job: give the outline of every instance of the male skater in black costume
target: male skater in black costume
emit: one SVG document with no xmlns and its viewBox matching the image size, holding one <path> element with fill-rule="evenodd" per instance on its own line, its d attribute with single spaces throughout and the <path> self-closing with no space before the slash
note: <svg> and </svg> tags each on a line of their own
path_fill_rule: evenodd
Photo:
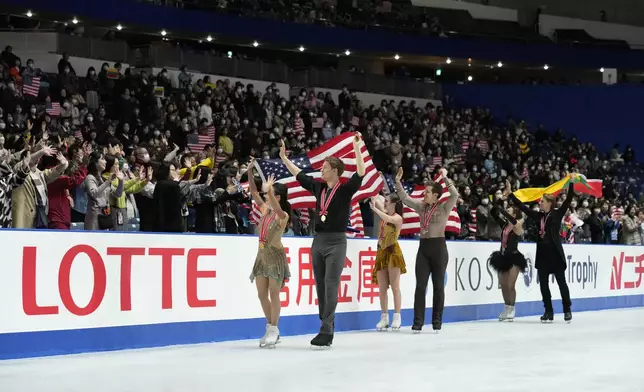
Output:
<svg viewBox="0 0 644 392">
<path fill-rule="evenodd" d="M 351 202 L 354 194 L 360 189 L 365 172 L 364 161 L 360 151 L 360 134 L 356 133 L 353 142 L 354 151 L 356 156 L 356 173 L 344 184 L 340 184 L 340 178 L 344 171 L 344 162 L 338 158 L 331 156 L 327 157 L 320 171 L 322 182 L 316 181 L 311 177 L 302 172 L 295 164 L 288 159 L 283 141 L 280 148 L 280 157 L 292 175 L 294 175 L 302 187 L 312 193 L 316 199 L 316 217 L 315 228 L 316 232 L 311 249 L 312 255 L 313 273 L 315 278 L 321 324 L 320 333 L 310 342 L 314 346 L 322 347 L 331 345 L 333 340 L 335 312 L 337 306 L 340 278 L 344 267 L 347 246 L 346 229 L 349 218 Z"/>
</svg>

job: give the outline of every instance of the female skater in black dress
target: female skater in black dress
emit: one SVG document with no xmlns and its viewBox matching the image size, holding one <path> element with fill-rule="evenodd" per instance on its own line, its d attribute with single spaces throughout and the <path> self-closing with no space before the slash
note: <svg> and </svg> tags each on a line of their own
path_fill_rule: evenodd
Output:
<svg viewBox="0 0 644 392">
<path fill-rule="evenodd" d="M 575 194 L 573 183 L 579 179 L 579 174 L 574 173 L 569 176 L 571 181 L 567 184 L 568 190 L 566 199 L 558 209 L 554 209 L 556 198 L 548 193 L 542 197 L 539 203 L 541 211 L 534 211 L 526 206 L 513 195 L 509 198 L 527 217 L 536 221 L 539 229 L 535 261 L 535 267 L 538 272 L 539 283 L 545 310 L 544 314 L 541 318 L 542 322 L 546 323 L 554 321 L 554 314 L 549 286 L 549 277 L 553 273 L 561 294 L 565 321 L 570 322 L 572 318 L 570 294 L 565 275 L 567 264 L 560 236 L 561 223 Z"/>
<path fill-rule="evenodd" d="M 515 286 L 519 273 L 525 271 L 527 265 L 527 261 L 523 255 L 518 249 L 518 244 L 523 233 L 523 215 L 517 207 L 510 206 L 507 211 L 503 208 L 503 202 L 511 192 L 511 186 L 507 181 L 503 199 L 499 201 L 499 204 L 493 207 L 491 211 L 492 216 L 497 222 L 506 221 L 502 234 L 500 250 L 493 253 L 490 258 L 490 264 L 498 273 L 505 306 L 503 311 L 499 317 L 499 321 L 513 321 L 515 314 L 516 291 Z"/>
</svg>

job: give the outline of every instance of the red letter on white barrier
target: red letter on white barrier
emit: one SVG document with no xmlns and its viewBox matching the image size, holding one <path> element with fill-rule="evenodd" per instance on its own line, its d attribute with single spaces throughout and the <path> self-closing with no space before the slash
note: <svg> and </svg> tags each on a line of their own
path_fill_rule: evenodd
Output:
<svg viewBox="0 0 644 392">
<path fill-rule="evenodd" d="M 106 271 L 104 263 L 98 251 L 89 245 L 76 245 L 66 252 L 61 262 L 59 274 L 59 288 L 61 299 L 65 307 L 73 314 L 79 316 L 85 316 L 94 312 L 101 304 L 105 294 L 106 288 Z M 92 295 L 89 302 L 86 307 L 82 308 L 76 305 L 72 296 L 70 284 L 70 278 L 71 268 L 76 256 L 81 253 L 85 253 L 89 256 L 92 266 L 94 277 Z"/>
<path fill-rule="evenodd" d="M 22 294 L 23 310 L 26 315 L 41 315 L 58 314 L 58 306 L 38 306 L 36 299 L 36 260 L 37 252 L 36 247 L 23 247 L 23 254 L 22 277 Z"/>
<path fill-rule="evenodd" d="M 131 298 L 131 272 L 132 256 L 141 256 L 145 255 L 145 248 L 129 248 L 111 247 L 107 249 L 107 255 L 112 256 L 121 256 L 120 281 L 120 297 L 121 311 L 129 311 L 132 309 Z"/>
<path fill-rule="evenodd" d="M 154 256 L 162 256 L 162 309 L 172 309 L 172 260 L 173 256 L 181 256 L 185 253 L 183 248 L 150 248 L 148 254 Z"/>
<path fill-rule="evenodd" d="M 187 281 L 186 285 L 187 289 L 187 302 L 189 306 L 193 308 L 198 307 L 216 307 L 216 299 L 208 300 L 201 300 L 198 298 L 197 279 L 202 278 L 216 278 L 216 270 L 200 271 L 198 269 L 198 260 L 200 256 L 216 256 L 216 249 L 192 249 L 188 251 L 187 260 Z"/>
</svg>

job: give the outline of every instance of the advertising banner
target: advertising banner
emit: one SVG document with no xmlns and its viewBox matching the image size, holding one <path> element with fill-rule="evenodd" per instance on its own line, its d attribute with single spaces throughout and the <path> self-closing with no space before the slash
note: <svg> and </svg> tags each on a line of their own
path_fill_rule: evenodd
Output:
<svg viewBox="0 0 644 392">
<path fill-rule="evenodd" d="M 0 358 L 6 358 L 88 351 L 254 338 L 263 334 L 264 320 L 255 289 L 249 278 L 257 251 L 257 238 L 250 236 L 217 236 L 41 231 L 1 231 L 0 236 L 5 246 L 0 270 L 0 315 Z M 644 247 L 621 246 L 565 245 L 568 262 L 566 276 L 573 300 L 573 311 L 643 306 Z M 449 242 L 444 322 L 496 318 L 503 308 L 498 276 L 489 266 L 488 258 L 500 245 L 490 242 Z M 336 330 L 373 329 L 380 313 L 378 286 L 370 280 L 376 254 L 376 240 L 349 239 L 344 269 L 340 283 Z M 280 328 L 283 336 L 316 332 L 319 327 L 317 301 L 311 263 L 311 238 L 284 238 L 292 276 L 281 291 L 282 313 Z M 542 314 L 543 310 L 534 259 L 535 245 L 525 243 L 519 247 L 529 261 L 528 270 L 520 275 L 517 284 L 517 316 Z M 408 272 L 401 277 L 403 325 L 411 324 L 415 283 L 414 269 L 418 241 L 401 241 Z M 550 284 L 556 309 L 560 309 L 558 288 L 552 277 Z M 432 286 L 430 280 L 426 306 L 431 306 Z"/>
</svg>

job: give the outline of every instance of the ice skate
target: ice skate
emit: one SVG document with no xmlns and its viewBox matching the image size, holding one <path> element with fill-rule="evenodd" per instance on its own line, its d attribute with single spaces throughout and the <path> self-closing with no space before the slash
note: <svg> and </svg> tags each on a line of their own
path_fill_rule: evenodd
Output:
<svg viewBox="0 0 644 392">
<path fill-rule="evenodd" d="M 422 324 L 418 322 L 414 322 L 414 323 L 411 329 L 413 333 L 418 334 L 422 331 L 423 326 Z"/>
<path fill-rule="evenodd" d="M 572 312 L 569 311 L 564 313 L 564 321 L 568 323 L 571 323 L 572 319 Z"/>
<path fill-rule="evenodd" d="M 442 322 L 433 322 L 432 325 L 432 332 L 435 334 L 439 334 L 442 328 Z"/>
<path fill-rule="evenodd" d="M 554 320 L 554 315 L 552 311 L 546 311 L 544 314 L 540 319 L 542 323 L 552 323 Z"/>
<path fill-rule="evenodd" d="M 399 331 L 401 326 L 401 317 L 400 313 L 394 313 L 393 315 L 393 319 L 391 325 L 392 331 Z"/>
<path fill-rule="evenodd" d="M 506 320 L 510 322 L 513 322 L 515 317 L 515 306 L 511 305 L 512 306 L 508 306 L 508 311 L 506 315 Z"/>
<path fill-rule="evenodd" d="M 333 335 L 319 333 L 318 335 L 311 340 L 311 344 L 312 348 L 317 349 L 321 349 L 330 348 L 332 344 L 333 340 Z"/>
<path fill-rule="evenodd" d="M 266 341 L 268 334 L 270 325 L 266 323 L 266 327 L 265 334 L 260 338 L 259 343 L 259 347 L 262 348 L 266 346 Z"/>
<path fill-rule="evenodd" d="M 500 322 L 507 320 L 507 316 L 509 311 L 509 307 L 508 305 L 504 305 L 504 309 L 502 313 L 499 316 L 499 321 L 502 321 Z"/>
<path fill-rule="evenodd" d="M 265 341 L 265 347 L 270 348 L 275 348 L 275 344 L 276 345 L 279 338 L 279 329 L 275 326 L 269 326 L 267 330 L 267 335 Z"/>
<path fill-rule="evenodd" d="M 382 313 L 381 316 L 380 321 L 377 323 L 376 328 L 377 331 L 386 331 L 389 327 L 389 317 L 388 313 Z"/>
</svg>

